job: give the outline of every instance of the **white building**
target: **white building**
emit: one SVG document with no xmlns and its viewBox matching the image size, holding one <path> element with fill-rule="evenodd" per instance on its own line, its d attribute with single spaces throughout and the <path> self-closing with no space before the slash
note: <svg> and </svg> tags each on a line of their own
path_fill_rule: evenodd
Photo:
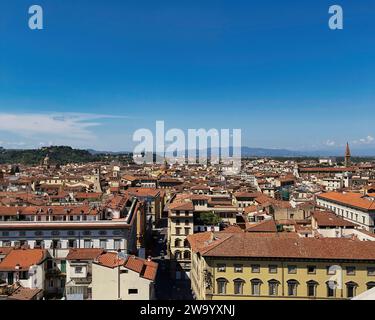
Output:
<svg viewBox="0 0 375 320">
<path fill-rule="evenodd" d="M 329 193 L 324 193 L 317 196 L 317 204 L 329 210 L 333 211 L 336 215 L 340 216 L 344 219 L 353 223 L 369 231 L 374 232 L 375 206 L 375 201 L 361 194 L 357 193 L 351 193 L 327 192 Z"/>
<path fill-rule="evenodd" d="M 152 261 L 133 256 L 129 256 L 119 257 L 116 252 L 105 252 L 99 256 L 92 264 L 92 300 L 150 300 L 154 299 L 154 283 L 156 276 L 158 264 Z"/>
</svg>

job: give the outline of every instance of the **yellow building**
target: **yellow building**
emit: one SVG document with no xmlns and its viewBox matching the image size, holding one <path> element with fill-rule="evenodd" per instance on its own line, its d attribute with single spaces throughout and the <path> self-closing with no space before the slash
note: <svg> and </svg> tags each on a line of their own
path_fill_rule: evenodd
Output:
<svg viewBox="0 0 375 320">
<path fill-rule="evenodd" d="M 194 220 L 193 212 L 194 208 L 192 202 L 186 202 L 182 203 L 174 203 L 169 206 L 168 227 L 168 243 L 169 253 L 171 260 L 171 276 L 176 279 L 184 279 L 189 277 L 191 254 L 189 244 L 187 240 L 187 236 L 193 234 Z"/>
<path fill-rule="evenodd" d="M 301 238 L 294 234 L 278 234 L 246 233 L 240 231 L 235 233 L 221 232 L 214 233 L 210 232 L 191 235 L 187 238 L 192 248 L 191 285 L 196 299 L 201 300 L 282 299 L 348 299 L 361 293 L 375 286 L 375 243 L 341 238 Z"/>
</svg>

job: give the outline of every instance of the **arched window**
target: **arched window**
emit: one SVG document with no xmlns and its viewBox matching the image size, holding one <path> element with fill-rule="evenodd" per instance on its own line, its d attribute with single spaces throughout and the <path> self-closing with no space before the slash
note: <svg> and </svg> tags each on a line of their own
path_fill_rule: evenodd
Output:
<svg viewBox="0 0 375 320">
<path fill-rule="evenodd" d="M 251 282 L 251 295 L 258 296 L 256 295 L 260 295 L 260 291 L 262 282 L 260 279 L 253 279 L 249 282 Z"/>
<path fill-rule="evenodd" d="M 217 281 L 217 293 L 220 294 L 226 294 L 227 287 L 227 283 L 228 283 L 227 279 L 223 278 L 218 278 Z"/>
<path fill-rule="evenodd" d="M 327 288 L 327 297 L 336 297 L 336 293 L 337 283 L 336 281 L 331 280 L 326 282 Z"/>
<path fill-rule="evenodd" d="M 242 295 L 243 293 L 243 288 L 245 281 L 242 279 L 235 279 L 234 282 L 234 294 L 238 295 Z"/>
<path fill-rule="evenodd" d="M 184 259 L 186 260 L 190 260 L 191 256 L 190 251 L 184 251 Z"/>
<path fill-rule="evenodd" d="M 189 248 L 189 242 L 186 238 L 184 241 L 184 246 L 185 248 Z"/>
<path fill-rule="evenodd" d="M 180 258 L 181 260 L 181 252 L 179 251 L 175 251 L 175 259 L 179 260 Z"/>
<path fill-rule="evenodd" d="M 347 297 L 350 298 L 354 297 L 356 294 L 356 290 L 358 286 L 358 284 L 354 282 L 350 281 L 352 282 L 347 282 L 346 285 L 347 293 Z"/>
<path fill-rule="evenodd" d="M 288 287 L 288 296 L 297 296 L 297 288 L 299 284 L 300 283 L 296 280 L 292 279 L 287 281 Z"/>
<path fill-rule="evenodd" d="M 316 289 L 318 285 L 318 282 L 314 281 L 315 280 L 311 280 L 307 282 L 307 296 L 310 297 L 316 297 Z"/>
<path fill-rule="evenodd" d="M 182 243 L 181 239 L 177 239 L 179 238 L 175 239 L 175 247 L 181 247 L 181 243 Z"/>
<path fill-rule="evenodd" d="M 369 290 L 375 287 L 375 282 L 368 282 L 366 283 L 367 287 L 367 290 Z"/>
<path fill-rule="evenodd" d="M 272 296 L 277 296 L 278 294 L 278 288 L 280 284 L 281 283 L 277 280 L 273 279 L 268 281 L 269 289 L 269 295 Z"/>
</svg>

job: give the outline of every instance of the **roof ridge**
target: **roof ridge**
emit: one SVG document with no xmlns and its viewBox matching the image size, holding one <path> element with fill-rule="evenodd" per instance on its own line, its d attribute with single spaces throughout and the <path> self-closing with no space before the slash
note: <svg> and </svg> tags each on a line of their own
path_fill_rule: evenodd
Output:
<svg viewBox="0 0 375 320">
<path fill-rule="evenodd" d="M 234 234 L 229 234 L 231 235 L 221 241 L 219 241 L 214 245 L 211 247 L 207 249 L 208 250 L 203 253 L 203 254 L 207 254 L 207 253 L 215 248 L 220 244 L 224 243 L 227 240 L 233 237 Z"/>
</svg>

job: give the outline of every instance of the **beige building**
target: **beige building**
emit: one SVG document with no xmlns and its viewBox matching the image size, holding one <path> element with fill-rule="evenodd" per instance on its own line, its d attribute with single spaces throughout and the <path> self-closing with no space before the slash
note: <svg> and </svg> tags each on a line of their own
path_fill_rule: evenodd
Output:
<svg viewBox="0 0 375 320">
<path fill-rule="evenodd" d="M 98 256 L 92 265 L 92 300 L 150 300 L 154 299 L 154 285 L 158 264 L 152 261 L 133 256 L 129 256 L 119 257 L 116 252 L 106 252 Z"/>
<path fill-rule="evenodd" d="M 218 300 L 281 299 L 349 299 L 375 286 L 375 243 L 370 241 L 363 241 L 340 238 L 301 238 L 297 235 L 288 233 L 280 234 L 267 234 L 234 232 L 236 233 L 223 232 L 213 233 L 208 233 L 195 234 L 188 237 L 192 250 L 191 287 L 197 300 Z"/>
</svg>

